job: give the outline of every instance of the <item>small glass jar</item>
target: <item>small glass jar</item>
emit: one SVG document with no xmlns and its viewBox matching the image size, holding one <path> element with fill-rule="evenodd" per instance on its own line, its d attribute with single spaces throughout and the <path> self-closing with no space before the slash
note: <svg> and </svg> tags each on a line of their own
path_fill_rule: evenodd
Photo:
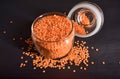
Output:
<svg viewBox="0 0 120 79">
<path fill-rule="evenodd" d="M 72 8 L 68 14 L 68 17 L 72 20 L 73 20 L 79 24 L 80 26 L 83 25 L 84 25 L 84 28 L 86 32 L 86 34 L 80 34 L 76 32 L 76 36 L 78 37 L 85 38 L 90 37 L 94 35 L 100 31 L 103 25 L 104 21 L 104 15 L 102 9 L 96 4 L 88 1 L 84 1 L 82 2 L 81 2 L 77 4 Z M 83 24 L 82 22 L 83 18 L 82 17 L 84 15 L 89 19 L 90 23 L 87 25 Z"/>
<path fill-rule="evenodd" d="M 31 28 L 32 34 L 31 33 L 32 39 L 39 53 L 44 56 L 48 58 L 56 59 L 59 58 L 63 57 L 68 54 L 68 53 L 71 49 L 72 48 L 75 34 L 75 31 L 73 26 L 71 20 L 69 20 L 69 18 L 65 15 L 61 13 L 57 12 L 54 12 L 50 13 L 46 13 L 42 15 L 41 15 L 35 19 L 33 23 Z M 34 33 L 34 26 L 37 21 L 47 16 L 51 16 L 52 15 L 56 15 L 61 16 L 67 19 L 68 19 L 68 20 L 71 24 L 70 28 L 71 27 L 69 34 L 64 37 L 61 39 L 54 41 L 47 41 L 40 38 Z"/>
</svg>

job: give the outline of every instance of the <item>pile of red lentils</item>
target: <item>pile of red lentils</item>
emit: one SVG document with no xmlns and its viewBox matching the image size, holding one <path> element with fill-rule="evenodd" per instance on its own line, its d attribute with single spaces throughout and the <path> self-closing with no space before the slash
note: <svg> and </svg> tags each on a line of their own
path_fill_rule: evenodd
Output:
<svg viewBox="0 0 120 79">
<path fill-rule="evenodd" d="M 87 68 L 88 64 L 88 58 L 90 57 L 88 48 L 90 47 L 86 46 L 86 42 L 82 41 L 81 42 L 79 41 L 75 41 L 75 43 L 71 50 L 68 54 L 68 55 L 62 58 L 58 59 L 54 59 L 46 58 L 43 56 L 38 54 L 37 52 L 31 52 L 31 50 L 35 50 L 34 51 L 37 49 L 34 47 L 34 45 L 31 38 L 28 39 L 24 41 L 28 44 L 27 52 L 26 50 L 25 52 L 24 50 L 23 55 L 25 55 L 31 58 L 32 60 L 32 61 L 34 68 L 32 69 L 42 68 L 46 69 L 46 68 L 50 67 L 48 68 L 52 68 L 65 69 L 67 64 L 68 65 L 69 65 L 67 68 L 70 69 L 70 65 L 81 66 L 80 65 L 82 62 Z M 25 60 L 25 63 L 23 63 L 21 63 L 20 67 L 25 67 L 26 65 L 24 64 L 26 63 L 29 61 Z M 21 56 L 21 60 L 22 59 L 25 57 Z M 86 70 L 86 68 L 83 69 Z"/>
</svg>

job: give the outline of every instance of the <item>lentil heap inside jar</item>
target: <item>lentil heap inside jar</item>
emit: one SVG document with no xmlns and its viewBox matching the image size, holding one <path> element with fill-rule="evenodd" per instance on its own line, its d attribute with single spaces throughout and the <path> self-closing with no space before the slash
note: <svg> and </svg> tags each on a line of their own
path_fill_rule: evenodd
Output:
<svg viewBox="0 0 120 79">
<path fill-rule="evenodd" d="M 64 15 L 57 13 L 49 13 L 42 16 L 43 17 L 39 17 L 33 22 L 32 29 L 32 38 L 34 42 L 36 47 L 40 53 L 42 55 L 46 57 L 54 59 L 63 57 L 63 56 L 67 55 L 67 54 L 70 50 L 72 48 L 74 37 L 74 27 L 72 25 L 71 21 Z"/>
</svg>

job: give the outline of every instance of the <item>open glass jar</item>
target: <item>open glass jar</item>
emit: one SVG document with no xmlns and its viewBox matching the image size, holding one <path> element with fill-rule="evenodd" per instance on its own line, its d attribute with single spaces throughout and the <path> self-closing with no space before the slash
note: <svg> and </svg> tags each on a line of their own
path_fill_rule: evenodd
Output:
<svg viewBox="0 0 120 79">
<path fill-rule="evenodd" d="M 103 24 L 104 20 L 103 13 L 100 7 L 97 5 L 93 3 L 89 2 L 81 2 L 73 7 L 70 11 L 68 15 L 69 16 L 64 15 L 63 13 L 57 12 L 46 13 L 42 15 L 41 15 L 35 19 L 32 25 L 31 29 L 32 33 L 31 35 L 34 43 L 38 51 L 42 55 L 48 58 L 56 59 L 59 58 L 63 57 L 68 54 L 68 53 L 71 49 L 73 45 L 74 37 L 75 36 L 81 37 L 84 38 L 92 36 L 96 34 L 101 28 Z M 81 26 L 82 25 L 84 25 L 85 31 L 89 33 L 83 34 L 81 34 L 77 33 L 72 21 L 70 20 L 73 20 Z M 86 17 L 88 21 L 86 23 Z"/>
<path fill-rule="evenodd" d="M 75 34 L 74 28 L 70 19 L 65 16 L 64 14 L 56 12 L 51 12 L 53 13 L 46 13 L 42 15 L 41 15 L 36 19 L 35 20 L 32 25 L 32 38 L 35 45 L 37 49 L 40 53 L 42 55 L 48 58 L 57 59 L 55 58 L 60 58 L 66 55 L 67 55 L 67 54 L 71 49 L 72 48 Z"/>
<path fill-rule="evenodd" d="M 104 22 L 104 17 L 102 9 L 96 4 L 91 2 L 85 1 L 83 2 L 81 2 L 77 4 L 72 8 L 68 14 L 68 17 L 72 20 L 76 21 L 80 26 L 84 26 L 86 33 L 87 34 L 80 34 L 76 32 L 76 36 L 79 37 L 83 38 L 90 37 L 94 35 L 101 30 L 102 27 Z M 85 16 L 86 18 L 84 18 Z M 86 21 L 84 20 L 86 19 Z"/>
</svg>

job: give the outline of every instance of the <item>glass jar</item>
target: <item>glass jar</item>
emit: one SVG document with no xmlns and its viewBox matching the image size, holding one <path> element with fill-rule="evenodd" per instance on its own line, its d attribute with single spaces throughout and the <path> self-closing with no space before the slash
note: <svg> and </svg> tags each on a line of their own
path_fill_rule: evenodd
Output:
<svg viewBox="0 0 120 79">
<path fill-rule="evenodd" d="M 100 31 L 103 25 L 104 21 L 104 15 L 102 9 L 96 4 L 88 1 L 84 1 L 82 2 L 81 2 L 77 4 L 72 8 L 68 14 L 68 17 L 72 20 L 73 20 L 79 24 L 80 26 L 83 25 L 84 25 L 84 28 L 86 32 L 86 34 L 80 34 L 76 32 L 76 36 L 78 37 L 85 38 L 90 37 L 94 35 Z M 87 25 L 86 23 L 86 25 L 81 21 L 85 18 L 81 18 L 83 17 L 84 14 L 88 19 L 90 23 Z"/>
<path fill-rule="evenodd" d="M 44 56 L 48 58 L 50 58 L 55 59 L 60 58 L 68 54 L 68 53 L 71 49 L 73 45 L 74 38 L 75 34 L 74 36 L 75 33 L 74 28 L 72 24 L 71 20 L 69 20 L 69 18 L 65 15 L 61 13 L 57 12 L 54 12 L 50 13 L 46 13 L 42 15 L 41 15 L 35 19 L 33 23 L 31 28 L 32 34 L 31 33 L 33 41 L 39 53 Z M 34 29 L 39 27 L 35 27 L 37 23 L 39 20 L 44 20 L 42 19 L 48 16 L 60 16 L 64 18 L 67 22 L 68 23 L 70 24 L 69 27 L 70 27 L 70 31 L 69 31 L 68 35 L 66 35 L 59 39 L 55 40 L 48 40 L 49 38 L 47 40 L 45 40 L 47 37 L 45 39 L 41 38 L 44 36 L 44 33 L 42 37 L 42 34 L 40 38 L 39 33 L 38 31 L 36 34 Z M 48 30 L 52 33 L 51 31 L 58 29 L 58 28 L 54 29 L 54 28 L 50 30 L 50 29 L 47 28 L 46 30 Z M 46 26 L 41 26 L 39 30 L 43 28 L 44 27 Z M 52 38 L 56 38 L 53 36 L 52 36 L 50 38 L 54 37 Z M 61 29 L 62 31 L 62 29 L 60 26 L 59 29 Z M 67 30 L 69 29 L 65 29 L 63 30 Z M 66 25 L 66 22 L 64 22 L 65 23 Z M 56 27 L 58 26 L 53 26 Z M 57 31 L 56 33 L 58 33 Z M 52 34 L 54 35 L 54 33 Z M 39 23 L 38 24 L 39 26 Z M 50 26 L 51 28 L 51 25 Z"/>
</svg>

